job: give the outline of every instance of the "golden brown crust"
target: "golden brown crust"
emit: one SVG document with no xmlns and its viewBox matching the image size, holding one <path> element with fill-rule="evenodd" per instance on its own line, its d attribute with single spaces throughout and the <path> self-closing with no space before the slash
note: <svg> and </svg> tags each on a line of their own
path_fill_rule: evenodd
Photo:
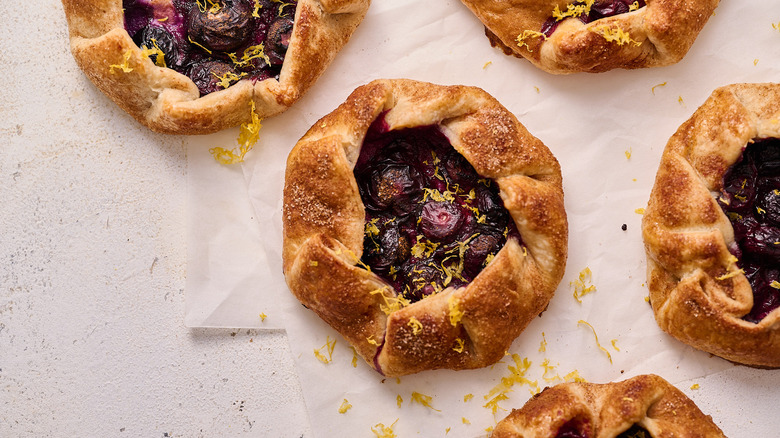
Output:
<svg viewBox="0 0 780 438">
<path fill-rule="evenodd" d="M 780 367 L 780 309 L 773 311 L 756 325 L 741 319 L 753 306 L 752 290 L 744 274 L 733 272 L 738 269 L 728 248 L 735 245 L 733 228 L 715 198 L 722 187 L 724 174 L 739 158 L 744 147 L 754 138 L 780 137 L 780 84 L 737 84 L 719 88 L 670 139 L 663 154 L 654 186 L 642 224 L 645 246 L 648 257 L 648 280 L 651 302 L 657 322 L 661 328 L 686 344 L 742 364 L 766 367 Z"/>
<path fill-rule="evenodd" d="M 255 112 L 262 119 L 282 112 L 294 103 L 316 80 L 347 41 L 366 13 L 370 0 L 299 0 L 292 37 L 278 81 L 272 78 L 253 83 L 246 78 L 226 89 L 200 97 L 197 87 L 189 78 L 170 69 L 156 66 L 148 57 L 144 57 L 123 27 L 122 0 L 62 0 L 69 25 L 72 52 L 79 66 L 93 83 L 119 106 L 140 122 L 154 131 L 173 134 L 207 134 L 250 121 L 250 101 L 255 103 Z M 126 73 L 109 66 L 122 65 L 128 52 L 128 64 L 133 70 Z"/>
<path fill-rule="evenodd" d="M 560 166 L 549 150 L 523 127 L 512 114 L 481 89 L 462 86 L 442 86 L 408 80 L 378 80 L 357 88 L 340 107 L 316 123 L 298 142 L 288 158 L 284 194 L 284 272 L 291 291 L 303 303 L 343 335 L 367 362 L 389 377 L 438 368 L 462 369 L 486 366 L 499 360 L 526 325 L 545 308 L 564 272 L 567 250 L 567 223 L 564 207 Z M 525 249 L 511 239 L 486 268 L 465 288 L 449 289 L 386 315 L 385 297 L 395 297 L 395 292 L 376 275 L 356 266 L 363 250 L 365 212 L 352 171 L 370 124 L 386 111 L 385 120 L 391 129 L 433 125 L 439 125 L 454 147 L 474 166 L 478 174 L 497 180 L 501 196 L 522 237 Z M 451 305 L 463 313 L 459 322 L 450 321 Z M 424 325 L 417 335 L 409 324 L 413 316 Z M 463 341 L 463 352 L 454 351 L 459 339 Z"/>
<path fill-rule="evenodd" d="M 573 419 L 583 425 L 583 436 L 597 438 L 613 438 L 636 424 L 648 431 L 653 438 L 697 438 L 724 437 L 722 431 L 715 425 L 710 416 L 706 415 L 683 393 L 660 377 L 652 374 L 638 376 L 624 381 L 604 384 L 580 383 L 564 383 L 548 388 L 533 397 L 520 409 L 514 410 L 495 427 L 491 438 L 555 438 L 563 425 Z"/>
<path fill-rule="evenodd" d="M 682 59 L 717 6 L 719 0 L 646 0 L 646 6 L 631 12 L 601 19 L 585 24 L 575 17 L 564 18 L 549 38 L 527 37 L 523 41 L 526 45 L 518 44 L 517 37 L 527 31 L 540 32 L 545 21 L 551 16 L 556 6 L 562 11 L 566 11 L 567 4 L 581 4 L 571 0 L 461 0 L 482 21 L 491 44 L 500 48 L 507 54 L 524 57 L 543 70 L 557 75 L 578 72 L 602 72 L 617 68 L 630 69 L 670 65 Z M 605 29 L 621 29 L 639 44 L 610 42 L 602 35 Z"/>
</svg>

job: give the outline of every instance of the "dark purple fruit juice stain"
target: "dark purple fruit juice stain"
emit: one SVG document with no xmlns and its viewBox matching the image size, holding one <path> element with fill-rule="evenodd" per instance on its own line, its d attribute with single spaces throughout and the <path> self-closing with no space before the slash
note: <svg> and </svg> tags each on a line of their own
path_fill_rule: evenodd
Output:
<svg viewBox="0 0 780 438">
<path fill-rule="evenodd" d="M 646 6 L 645 0 L 596 0 L 590 8 L 588 14 L 582 14 L 577 17 L 581 22 L 585 24 L 604 18 L 626 13 L 631 11 L 631 7 L 635 4 L 634 9 L 638 9 Z M 546 37 L 550 37 L 562 20 L 552 16 L 543 23 L 541 31 Z M 580 1 L 573 3 L 576 6 L 585 5 L 585 1 Z M 565 8 L 560 11 L 566 12 Z"/>
<path fill-rule="evenodd" d="M 461 287 L 472 281 L 510 237 L 522 243 L 514 222 L 503 205 L 497 184 L 492 180 L 479 176 L 467 160 L 455 150 L 437 126 L 429 126 L 389 131 L 381 116 L 369 129 L 354 170 L 361 197 L 366 209 L 366 225 L 362 261 L 403 296 L 413 302 L 449 287 Z"/>
<path fill-rule="evenodd" d="M 222 89 L 240 79 L 248 79 L 256 81 L 272 78 L 278 79 L 293 27 L 297 0 L 286 0 L 282 2 L 270 0 L 204 0 L 173 0 L 171 5 L 164 6 L 161 2 L 153 2 L 149 0 L 123 0 L 125 28 L 136 44 L 141 48 L 151 49 L 158 48 L 163 54 L 165 66 L 189 77 L 198 86 L 201 96 Z M 262 57 L 257 49 L 260 44 L 264 48 Z M 151 54 L 150 58 L 155 63 L 159 55 Z"/>
<path fill-rule="evenodd" d="M 559 430 L 555 437 L 556 438 L 591 438 L 587 431 L 590 430 L 589 421 L 576 418 L 565 423 Z M 633 424 L 630 428 L 616 436 L 616 438 L 652 438 L 649 432 L 637 424 Z"/>
<path fill-rule="evenodd" d="M 737 246 L 729 249 L 739 260 L 738 264 L 743 270 L 753 290 L 754 304 L 750 312 L 743 319 L 750 322 L 756 323 L 763 319 L 768 313 L 780 306 L 780 243 L 780 139 L 775 138 L 757 139 L 746 147 L 739 160 L 724 175 L 723 187 L 718 203 L 729 218 L 733 227 Z"/>
</svg>

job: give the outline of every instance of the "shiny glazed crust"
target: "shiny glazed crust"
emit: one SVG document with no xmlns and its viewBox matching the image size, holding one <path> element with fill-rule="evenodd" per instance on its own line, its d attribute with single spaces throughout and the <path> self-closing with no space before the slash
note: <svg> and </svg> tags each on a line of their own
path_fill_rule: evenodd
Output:
<svg viewBox="0 0 780 438">
<path fill-rule="evenodd" d="M 259 118 L 265 118 L 282 112 L 290 106 L 313 84 L 349 38 L 364 16 L 371 0 L 298 0 L 293 33 L 278 82 L 273 78 L 253 83 L 249 80 L 242 80 L 226 89 L 200 97 L 198 89 L 189 78 L 171 69 L 156 66 L 148 57 L 144 57 L 124 28 L 122 0 L 62 0 L 69 25 L 72 52 L 79 66 L 93 83 L 120 107 L 141 123 L 154 131 L 172 134 L 207 134 L 250 121 L 250 102 L 254 101 Z M 111 72 L 110 65 L 121 65 L 128 50 L 130 54 L 129 65 L 133 70 L 127 73 L 117 70 Z"/>
<path fill-rule="evenodd" d="M 752 290 L 745 276 L 740 273 L 728 248 L 736 244 L 732 226 L 715 199 L 722 188 L 724 174 L 740 157 L 744 147 L 754 138 L 780 137 L 780 84 L 735 84 L 716 89 L 707 101 L 673 135 L 664 150 L 653 190 L 642 222 L 643 234 L 648 261 L 648 278 L 651 304 L 658 324 L 662 329 L 686 344 L 738 363 L 764 367 L 780 367 L 780 309 L 776 309 L 757 324 L 740 319 L 752 309 L 753 301 Z"/>
<path fill-rule="evenodd" d="M 525 46 L 521 47 L 517 41 L 518 36 L 527 30 L 539 32 L 557 5 L 561 11 L 566 11 L 567 4 L 574 4 L 574 0 L 461 0 L 482 22 L 492 45 L 501 48 L 506 54 L 526 58 L 538 67 L 550 73 L 563 74 L 578 72 L 602 72 L 618 68 L 630 69 L 663 66 L 673 64 L 682 59 L 717 6 L 719 0 L 646 0 L 646 6 L 635 11 L 601 19 L 585 24 L 573 16 L 563 19 L 556 30 L 546 39 L 539 37 L 524 38 Z M 618 29 L 628 33 L 631 39 L 641 44 L 610 42 L 601 35 L 602 29 Z"/>
<path fill-rule="evenodd" d="M 316 123 L 298 142 L 287 160 L 283 215 L 284 231 L 283 256 L 286 281 L 295 296 L 348 340 L 367 362 L 385 376 L 398 376 L 435 368 L 464 369 L 484 367 L 499 360 L 528 323 L 545 309 L 563 275 L 567 252 L 567 221 L 564 209 L 561 172 L 558 162 L 545 145 L 526 130 L 508 110 L 480 88 L 460 86 L 442 86 L 408 80 L 378 80 L 357 88 L 342 105 Z M 454 147 L 473 165 L 478 174 L 496 180 L 505 206 L 513 218 L 525 244 L 525 250 L 512 238 L 467 288 L 450 288 L 387 315 L 381 308 L 387 296 L 396 294 L 377 275 L 355 265 L 363 251 L 365 214 L 353 170 L 369 125 L 386 111 L 385 120 L 391 130 L 418 126 L 439 125 Z M 421 333 L 414 335 L 409 323 L 413 316 L 424 325 Z M 451 305 L 463 313 L 460 322 L 450 320 Z M 462 353 L 454 350 L 458 339 L 465 341 Z"/>
<path fill-rule="evenodd" d="M 563 383 L 544 390 L 532 398 L 520 410 L 514 410 L 495 427 L 492 438 L 556 438 L 562 425 L 575 418 L 587 424 L 584 436 L 595 438 L 613 438 L 629 429 L 632 425 L 637 424 L 649 432 L 653 438 L 695 438 L 724 437 L 722 431 L 715 425 L 710 416 L 706 415 L 684 394 L 659 376 L 653 375 L 641 375 L 624 381 L 604 384 L 580 383 Z"/>
</svg>

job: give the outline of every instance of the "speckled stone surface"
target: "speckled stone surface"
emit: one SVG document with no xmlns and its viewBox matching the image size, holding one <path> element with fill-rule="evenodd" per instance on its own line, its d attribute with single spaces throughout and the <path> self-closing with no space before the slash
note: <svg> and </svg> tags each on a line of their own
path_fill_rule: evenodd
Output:
<svg viewBox="0 0 780 438">
<path fill-rule="evenodd" d="M 56 0 L 37 2 L 0 2 L 0 40 L 8 43 L 0 53 L 0 68 L 5 83 L 0 89 L 0 303 L 0 437 L 47 436 L 250 436 L 297 437 L 308 434 L 308 421 L 284 332 L 268 331 L 186 329 L 183 324 L 186 251 L 185 242 L 186 154 L 183 137 L 156 135 L 135 122 L 98 91 L 79 70 L 69 52 L 66 23 L 61 4 Z"/>
</svg>

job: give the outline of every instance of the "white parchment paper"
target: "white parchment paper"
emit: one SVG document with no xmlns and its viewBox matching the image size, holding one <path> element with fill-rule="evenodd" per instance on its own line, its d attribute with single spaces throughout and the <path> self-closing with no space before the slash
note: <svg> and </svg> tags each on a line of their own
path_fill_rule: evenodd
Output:
<svg viewBox="0 0 780 438">
<path fill-rule="evenodd" d="M 295 143 L 314 122 L 337 107 L 355 87 L 377 78 L 408 78 L 444 84 L 462 84 L 482 87 L 512 111 L 527 128 L 551 149 L 561 163 L 569 228 L 569 256 L 566 274 L 547 310 L 527 328 L 508 351 L 532 362 L 525 376 L 536 385 L 515 385 L 500 408 L 520 407 L 536 389 L 557 383 L 574 370 L 589 381 L 606 382 L 644 373 L 656 373 L 686 390 L 694 382 L 713 382 L 713 388 L 728 388 L 734 365 L 683 345 L 658 329 L 648 303 L 639 209 L 645 207 L 665 142 L 717 86 L 740 82 L 780 81 L 780 32 L 776 28 L 780 15 L 772 1 L 723 2 L 683 61 L 671 67 L 553 77 L 523 60 L 509 57 L 490 47 L 481 24 L 459 1 L 443 0 L 423 4 L 410 0 L 375 1 L 350 42 L 310 92 L 288 112 L 263 122 L 260 141 L 241 167 L 224 168 L 212 160 L 207 147 L 235 144 L 237 130 L 189 140 L 189 193 L 190 209 L 187 322 L 191 326 L 286 327 L 315 436 L 372 436 L 371 429 L 380 423 L 392 427 L 398 436 L 481 436 L 508 412 L 486 409 L 486 396 L 515 363 L 510 356 L 491 368 L 469 371 L 432 371 L 397 379 L 384 379 L 360 360 L 352 367 L 353 353 L 344 340 L 289 294 L 281 271 L 281 197 L 286 156 Z M 596 291 L 576 302 L 570 283 L 588 266 Z M 752 389 L 780 379 L 779 371 L 745 372 Z M 324 364 L 313 353 L 335 338 L 332 362 Z M 739 399 L 710 392 L 700 400 L 714 407 Z M 747 428 L 756 435 L 775 433 L 776 424 L 758 421 Z M 413 392 L 431 396 L 431 408 L 412 402 Z M 589 322 L 612 361 L 598 346 L 593 331 L 578 320 Z M 738 405 L 724 413 L 734 419 L 743 415 Z M 352 407 L 344 414 L 337 412 L 345 399 Z"/>
</svg>

